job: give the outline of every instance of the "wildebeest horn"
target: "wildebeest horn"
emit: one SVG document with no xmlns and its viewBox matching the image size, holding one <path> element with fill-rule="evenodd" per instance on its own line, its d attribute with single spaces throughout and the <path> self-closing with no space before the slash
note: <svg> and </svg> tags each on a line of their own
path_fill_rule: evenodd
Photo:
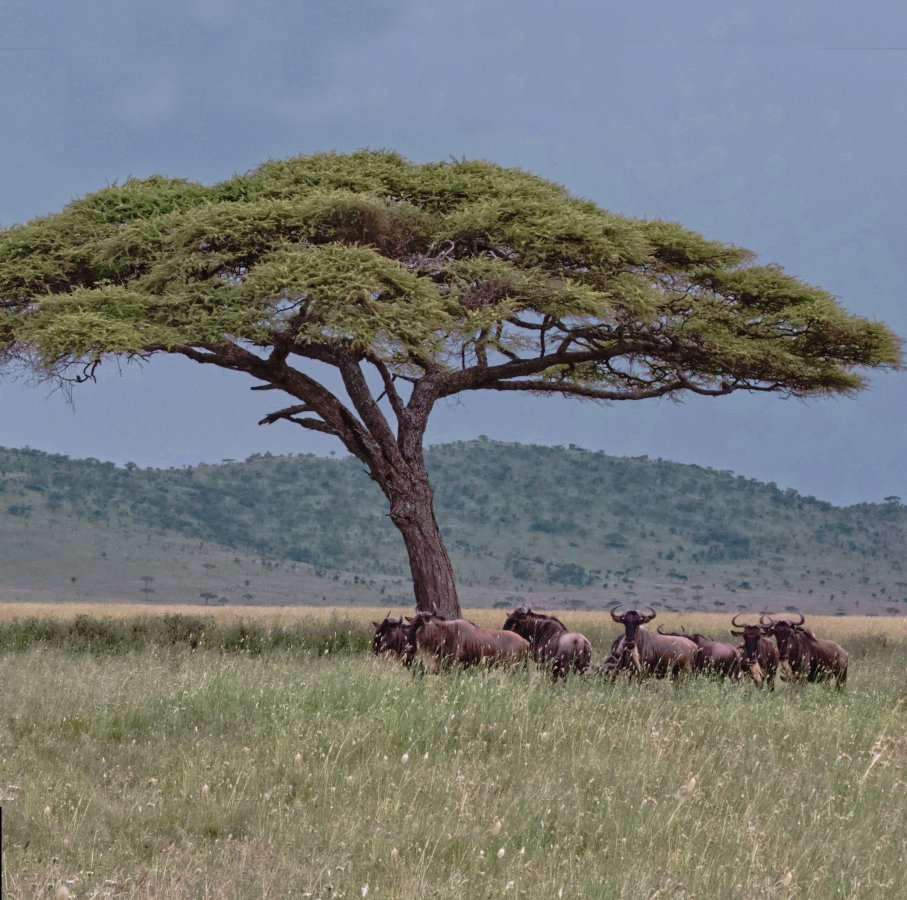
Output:
<svg viewBox="0 0 907 900">
<path fill-rule="evenodd" d="M 796 612 L 800 617 L 800 621 L 795 623 L 796 622 L 791 622 L 792 625 L 797 626 L 801 626 L 805 623 L 805 618 L 801 612 L 798 609 Z"/>
<path fill-rule="evenodd" d="M 641 617 L 641 621 L 646 622 L 650 621 L 656 617 L 656 612 L 652 607 L 647 605 L 646 608 L 649 612 L 649 613 Z"/>
<path fill-rule="evenodd" d="M 656 630 L 657 630 L 658 633 L 663 635 L 666 633 L 661 630 L 661 625 L 659 625 Z"/>
<path fill-rule="evenodd" d="M 622 604 L 618 604 L 610 609 L 610 614 L 613 620 L 619 623 L 623 623 L 623 616 L 619 616 L 616 611 L 622 608 Z"/>
<path fill-rule="evenodd" d="M 740 614 L 740 613 L 734 615 L 731 622 L 732 626 L 738 628 L 745 627 L 745 623 L 739 623 L 736 621 Z"/>
<path fill-rule="evenodd" d="M 764 613 L 760 614 L 759 625 L 770 626 L 775 625 L 772 617 Z M 763 621 L 767 619 L 767 622 Z"/>
</svg>

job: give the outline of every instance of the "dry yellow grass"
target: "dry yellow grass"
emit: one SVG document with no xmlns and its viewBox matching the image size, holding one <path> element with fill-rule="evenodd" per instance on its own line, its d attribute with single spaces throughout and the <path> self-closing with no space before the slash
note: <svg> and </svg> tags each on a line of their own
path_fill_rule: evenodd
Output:
<svg viewBox="0 0 907 900">
<path fill-rule="evenodd" d="M 81 615 L 97 618 L 122 619 L 155 615 L 204 615 L 225 623 L 242 620 L 278 625 L 308 620 L 321 621 L 338 618 L 365 624 L 385 616 L 389 609 L 393 615 L 410 614 L 411 608 L 381 606 L 229 606 L 116 604 L 112 603 L 23 603 L 0 603 L 0 622 L 32 617 L 65 620 Z M 851 635 L 884 634 L 894 639 L 907 638 L 907 617 L 835 616 L 808 616 L 808 625 L 824 636 L 843 640 Z M 732 614 L 699 612 L 685 613 L 659 613 L 655 624 L 670 628 L 682 625 L 689 631 L 724 633 L 729 630 Z M 604 626 L 613 626 L 616 635 L 620 629 L 607 612 L 589 611 L 561 611 L 556 614 L 569 628 L 581 631 L 585 628 L 600 629 Z M 482 608 L 464 610 L 464 616 L 484 627 L 502 627 L 507 611 Z M 741 614 L 746 621 L 755 621 L 759 614 L 755 611 L 751 614 Z"/>
</svg>

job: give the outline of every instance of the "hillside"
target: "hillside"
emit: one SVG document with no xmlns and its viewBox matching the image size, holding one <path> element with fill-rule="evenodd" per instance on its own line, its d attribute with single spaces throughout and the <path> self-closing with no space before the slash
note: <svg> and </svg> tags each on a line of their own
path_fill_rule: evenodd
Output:
<svg viewBox="0 0 907 900">
<path fill-rule="evenodd" d="M 907 613 L 907 508 L 897 501 L 843 508 L 728 473 L 644 458 L 617 458 L 573 448 L 546 448 L 480 440 L 434 447 L 427 457 L 436 489 L 437 509 L 466 603 L 488 605 L 522 596 L 540 604 L 595 608 L 613 599 L 678 608 L 726 609 L 795 606 L 815 612 Z M 0 450 L 0 599 L 110 599 L 249 603 L 407 600 L 409 593 L 405 549 L 388 517 L 385 499 L 354 459 L 254 456 L 244 462 L 157 471 L 54 456 L 31 450 Z"/>
</svg>

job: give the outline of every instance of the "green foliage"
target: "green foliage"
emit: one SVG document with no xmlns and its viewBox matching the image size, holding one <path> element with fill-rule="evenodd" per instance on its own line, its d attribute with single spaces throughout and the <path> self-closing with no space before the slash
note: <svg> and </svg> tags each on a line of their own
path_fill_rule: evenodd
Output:
<svg viewBox="0 0 907 900">
<path fill-rule="evenodd" d="M 157 176 L 103 189 L 73 202 L 61 212 L 0 232 L 0 347 L 53 373 L 106 356 L 228 347 L 238 341 L 268 347 L 287 340 L 306 356 L 327 350 L 377 356 L 400 372 L 454 371 L 467 357 L 482 365 L 490 351 L 505 359 L 533 357 L 525 351 L 545 333 L 573 354 L 530 374 L 589 391 L 646 386 L 666 392 L 695 388 L 722 392 L 728 385 L 806 393 L 855 389 L 862 384 L 861 367 L 898 364 L 899 340 L 884 326 L 845 314 L 826 291 L 799 282 L 776 267 L 752 265 L 750 252 L 703 238 L 676 224 L 615 216 L 534 175 L 476 160 L 414 165 L 392 152 L 361 152 L 352 154 L 322 154 L 266 163 L 252 172 L 209 187 Z"/>
</svg>

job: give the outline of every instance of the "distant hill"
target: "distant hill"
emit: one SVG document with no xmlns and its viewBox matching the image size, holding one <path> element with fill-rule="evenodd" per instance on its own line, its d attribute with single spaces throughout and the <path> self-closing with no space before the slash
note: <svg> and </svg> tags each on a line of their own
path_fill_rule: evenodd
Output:
<svg viewBox="0 0 907 900">
<path fill-rule="evenodd" d="M 897 500 L 842 508 L 734 474 L 646 458 L 618 458 L 573 448 L 550 448 L 479 440 L 433 447 L 428 454 L 439 519 L 449 546 L 465 603 L 507 605 L 520 596 L 540 605 L 595 608 L 613 600 L 678 608 L 727 609 L 797 606 L 807 612 L 907 613 L 907 508 Z M 34 450 L 0 450 L 0 599 L 124 599 L 137 601 L 262 603 L 363 601 L 410 602 L 409 575 L 402 540 L 388 518 L 385 498 L 354 459 L 257 455 L 243 462 L 164 470 L 71 459 Z"/>
</svg>

